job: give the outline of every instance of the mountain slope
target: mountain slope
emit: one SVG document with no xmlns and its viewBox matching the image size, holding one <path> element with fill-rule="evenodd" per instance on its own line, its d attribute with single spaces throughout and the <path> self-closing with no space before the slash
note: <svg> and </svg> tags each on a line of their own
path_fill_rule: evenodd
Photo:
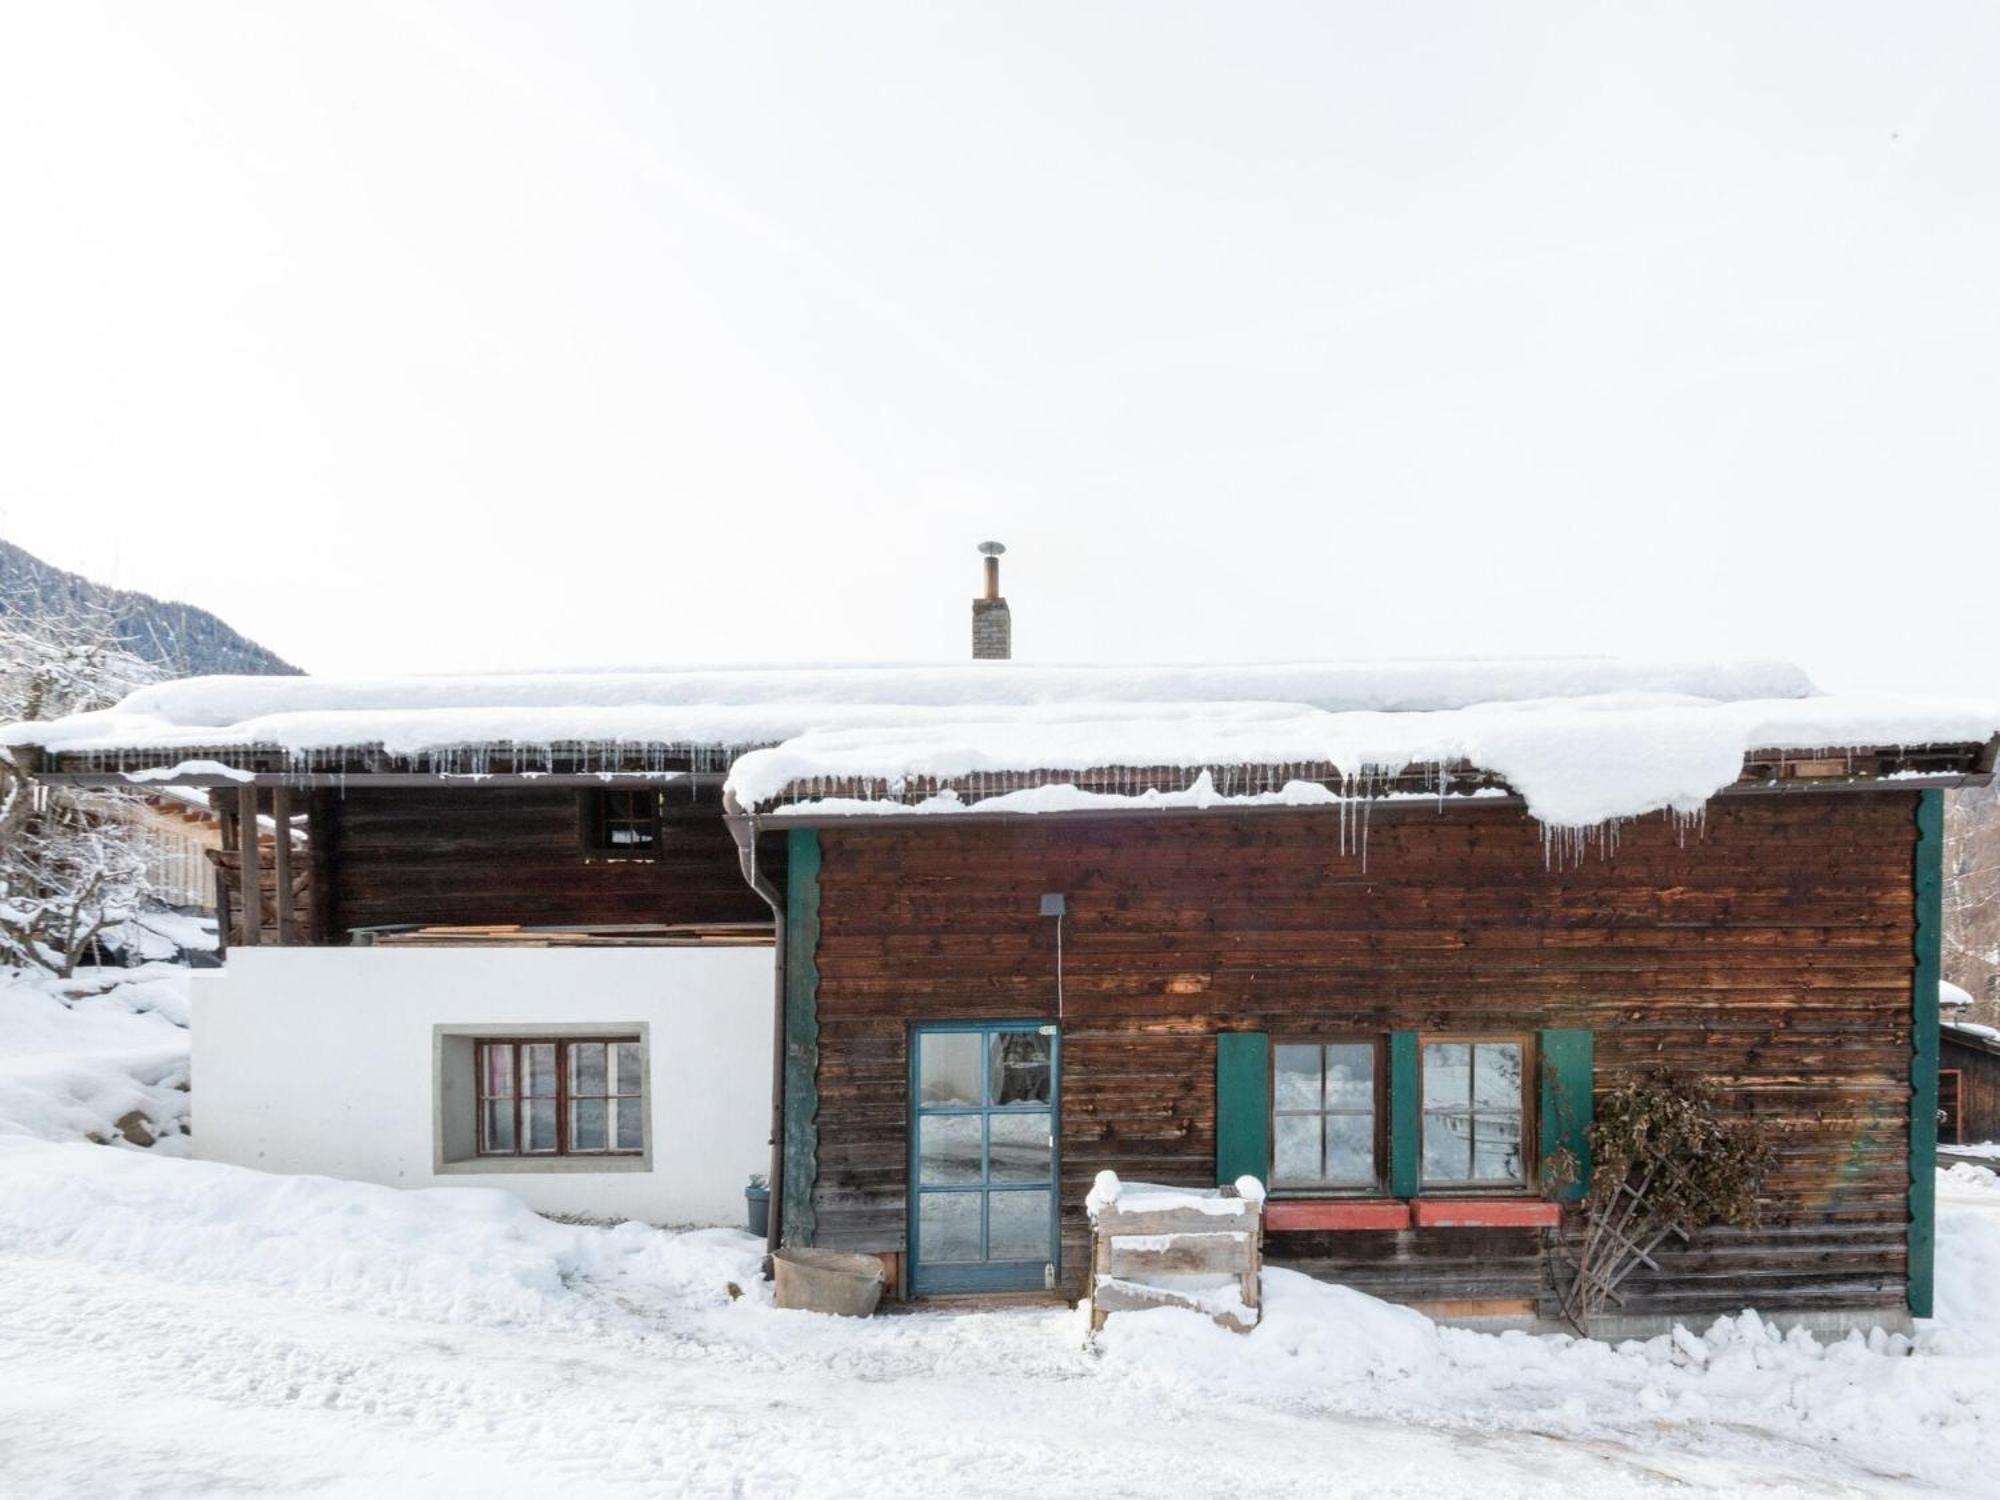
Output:
<svg viewBox="0 0 2000 1500">
<path fill-rule="evenodd" d="M 140 592 L 114 589 L 49 564 L 4 540 L 0 540 L 0 613 L 20 616 L 93 614 L 109 618 L 120 644 L 141 658 L 158 663 L 172 676 L 216 674 L 298 675 L 300 670 L 236 631 L 210 612 L 187 604 L 160 600 Z"/>
</svg>

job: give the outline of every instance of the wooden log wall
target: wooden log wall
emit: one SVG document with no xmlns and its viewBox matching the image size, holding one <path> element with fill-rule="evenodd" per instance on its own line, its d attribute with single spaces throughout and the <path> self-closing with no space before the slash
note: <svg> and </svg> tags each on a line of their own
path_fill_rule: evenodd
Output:
<svg viewBox="0 0 2000 1500">
<path fill-rule="evenodd" d="M 686 788 L 668 788 L 658 858 L 621 860 L 588 855 L 583 846 L 579 792 L 573 788 L 352 788 L 312 799 L 312 869 L 327 891 L 325 909 L 314 914 L 318 940 L 345 943 L 352 928 L 396 924 L 577 924 L 769 922 L 771 910 L 744 881 L 715 789 L 704 787 L 696 800 Z M 782 889 L 782 858 L 770 874 Z"/>
<path fill-rule="evenodd" d="M 1336 816 L 1311 814 L 832 828 L 821 832 L 818 1243 L 891 1253 L 905 1249 L 907 1024 L 914 1019 L 1054 1017 L 1054 922 L 1036 915 L 1041 892 L 1067 894 L 1062 1128 L 1065 1279 L 1073 1286 L 1087 1254 L 1083 1202 L 1095 1172 L 1189 1185 L 1211 1183 L 1215 1145 L 1214 1032 L 1240 1028 L 1301 1037 L 1400 1030 L 1517 1033 L 1555 1025 L 1595 1031 L 1598 1083 L 1658 1061 L 1718 1082 L 1731 1108 L 1767 1124 L 1779 1153 L 1758 1231 L 1708 1231 L 1633 1282 L 1627 1313 L 1698 1315 L 1740 1309 L 1901 1308 L 1904 1296 L 1913 903 L 1914 795 L 1887 793 L 1718 800 L 1700 833 L 1648 819 L 1624 829 L 1613 852 L 1550 868 L 1538 827 L 1515 808 L 1376 809 L 1366 859 L 1343 853 Z M 1407 1302 L 1549 1301 L 1537 1230 L 1441 1229 L 1271 1233 L 1266 1257 Z"/>
</svg>

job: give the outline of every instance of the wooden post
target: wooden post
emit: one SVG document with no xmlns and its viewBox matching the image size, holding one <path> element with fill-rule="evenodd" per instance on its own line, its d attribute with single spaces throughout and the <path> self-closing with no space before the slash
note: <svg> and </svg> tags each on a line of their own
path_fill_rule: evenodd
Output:
<svg viewBox="0 0 2000 1500">
<path fill-rule="evenodd" d="M 289 788 L 279 785 L 272 788 L 271 795 L 274 830 L 274 884 L 278 943 L 282 946 L 295 946 L 297 941 L 292 876 L 291 824 Z"/>
<path fill-rule="evenodd" d="M 310 945 L 328 945 L 334 942 L 332 850 L 335 819 L 332 795 L 323 791 L 309 793 L 307 808 L 307 891 L 309 916 L 306 940 Z"/>
<path fill-rule="evenodd" d="M 256 946 L 261 940 L 262 905 L 261 900 L 261 861 L 259 848 L 258 795 L 253 783 L 238 787 L 239 904 L 242 915 L 239 939 L 246 946 Z"/>
</svg>

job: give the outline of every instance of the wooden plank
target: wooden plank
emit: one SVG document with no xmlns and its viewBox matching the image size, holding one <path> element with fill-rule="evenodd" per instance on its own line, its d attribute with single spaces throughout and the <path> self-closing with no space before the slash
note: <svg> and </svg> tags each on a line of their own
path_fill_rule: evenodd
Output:
<svg viewBox="0 0 2000 1500">
<path fill-rule="evenodd" d="M 1180 1233 L 1151 1236 L 1098 1236 L 1107 1247 L 1108 1273 L 1113 1276 L 1140 1279 L 1161 1274 L 1240 1274 L 1254 1263 L 1254 1234 L 1243 1231 Z"/>
</svg>

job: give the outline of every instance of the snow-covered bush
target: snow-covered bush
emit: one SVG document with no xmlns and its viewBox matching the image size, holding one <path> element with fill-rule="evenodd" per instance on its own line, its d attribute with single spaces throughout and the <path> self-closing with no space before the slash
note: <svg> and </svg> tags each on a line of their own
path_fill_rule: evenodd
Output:
<svg viewBox="0 0 2000 1500">
<path fill-rule="evenodd" d="M 13 752 L 0 746 L 0 966 L 37 968 L 69 976 L 102 932 L 134 916 L 146 892 L 145 861 L 135 846 L 130 821 L 117 813 L 122 794 L 51 787 L 28 780 Z M 0 723 L 43 719 L 106 706 L 159 675 L 158 670 L 116 645 L 107 622 L 87 617 L 0 617 Z"/>
</svg>

